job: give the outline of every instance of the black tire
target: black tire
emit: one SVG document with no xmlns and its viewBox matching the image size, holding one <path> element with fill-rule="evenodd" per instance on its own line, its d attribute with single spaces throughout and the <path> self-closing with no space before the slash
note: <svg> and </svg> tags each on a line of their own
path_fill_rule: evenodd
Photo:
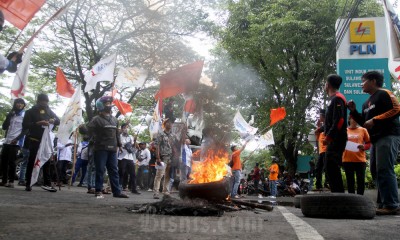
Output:
<svg viewBox="0 0 400 240">
<path fill-rule="evenodd" d="M 230 178 L 224 178 L 223 180 L 215 182 L 198 184 L 190 184 L 184 181 L 179 184 L 179 195 L 181 199 L 188 198 L 192 199 L 196 198 L 200 198 L 212 201 L 222 201 L 226 199 L 229 195 L 231 191 L 231 186 L 232 186 Z"/>
<path fill-rule="evenodd" d="M 375 206 L 373 202 L 369 199 L 363 196 L 354 194 L 334 193 L 329 193 L 325 194 L 319 194 L 303 195 L 300 203 L 302 212 L 304 216 L 308 217 L 317 218 L 340 219 L 370 219 L 374 218 L 375 214 Z"/>
<path fill-rule="evenodd" d="M 302 195 L 296 195 L 294 198 L 293 203 L 294 201 L 294 207 L 296 208 L 300 208 L 301 206 L 301 198 L 304 196 Z"/>
</svg>

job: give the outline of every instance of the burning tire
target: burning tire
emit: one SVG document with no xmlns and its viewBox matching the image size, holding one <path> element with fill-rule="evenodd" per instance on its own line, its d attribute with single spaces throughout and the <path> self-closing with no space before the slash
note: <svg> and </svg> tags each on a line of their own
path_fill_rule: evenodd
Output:
<svg viewBox="0 0 400 240">
<path fill-rule="evenodd" d="M 302 195 L 300 203 L 302 212 L 304 216 L 309 217 L 317 218 L 340 219 L 370 219 L 374 218 L 375 214 L 375 206 L 373 202 L 369 199 L 363 196 L 354 194 L 334 193 L 327 194 L 322 194 Z"/>
<path fill-rule="evenodd" d="M 230 178 L 225 177 L 222 180 L 215 182 L 196 184 L 190 184 L 186 181 L 181 182 L 179 185 L 179 194 L 180 198 L 185 199 L 183 198 L 188 198 L 192 199 L 197 198 L 205 199 L 211 201 L 222 201 L 226 199 L 229 195 L 231 191 L 232 183 Z"/>
</svg>

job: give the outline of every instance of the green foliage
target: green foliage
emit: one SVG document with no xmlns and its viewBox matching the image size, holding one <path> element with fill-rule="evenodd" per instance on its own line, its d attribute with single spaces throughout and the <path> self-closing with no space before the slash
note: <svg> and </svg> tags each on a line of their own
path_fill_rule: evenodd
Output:
<svg viewBox="0 0 400 240">
<path fill-rule="evenodd" d="M 285 0 L 253 1 L 240 0 L 238 1 L 227 1 L 226 6 L 229 16 L 224 27 L 214 32 L 219 41 L 219 48 L 214 51 L 216 56 L 215 65 L 211 67 L 212 76 L 227 102 L 236 107 L 241 107 L 256 115 L 256 126 L 262 129 L 269 125 L 269 113 L 271 108 L 285 107 L 287 114 L 286 118 L 273 126 L 274 130 L 275 146 L 273 150 L 274 154 L 287 160 L 290 174 L 294 174 L 296 167 L 296 160 L 299 151 L 313 152 L 306 140 L 308 134 L 314 124 L 310 110 L 321 106 L 321 100 L 324 96 L 323 81 L 324 76 L 335 71 L 336 64 L 334 55 L 335 33 L 335 21 L 349 10 L 349 5 L 344 4 L 348 1 L 310 0 L 289 1 Z M 375 9 L 380 7 L 376 1 L 368 0 L 363 3 L 356 16 L 374 16 L 382 12 Z"/>
<path fill-rule="evenodd" d="M 248 159 L 244 164 L 246 169 L 250 171 L 251 170 L 253 169 L 256 163 L 259 163 L 259 167 L 260 169 L 263 168 L 268 169 L 271 164 L 272 160 L 271 158 L 272 156 L 270 151 L 266 150 L 262 150 L 256 152 L 249 157 L 248 158 L 249 153 L 248 151 L 244 152 L 242 159 Z"/>
</svg>

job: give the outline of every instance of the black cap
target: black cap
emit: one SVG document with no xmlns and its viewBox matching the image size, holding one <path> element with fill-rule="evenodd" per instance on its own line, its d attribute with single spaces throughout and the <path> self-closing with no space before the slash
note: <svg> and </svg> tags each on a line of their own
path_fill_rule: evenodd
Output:
<svg viewBox="0 0 400 240">
<path fill-rule="evenodd" d="M 47 94 L 42 93 L 38 95 L 37 98 L 37 102 L 41 101 L 45 101 L 49 102 L 49 98 L 48 98 Z"/>
<path fill-rule="evenodd" d="M 325 109 L 320 109 L 319 112 L 320 115 L 325 115 L 325 111 L 326 113 Z"/>
</svg>

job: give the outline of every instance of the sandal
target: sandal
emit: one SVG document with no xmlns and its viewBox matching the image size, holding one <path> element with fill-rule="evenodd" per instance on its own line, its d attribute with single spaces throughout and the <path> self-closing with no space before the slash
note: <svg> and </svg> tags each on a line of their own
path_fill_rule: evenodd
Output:
<svg viewBox="0 0 400 240">
<path fill-rule="evenodd" d="M 90 194 L 95 194 L 95 189 L 88 189 L 87 193 Z"/>
<path fill-rule="evenodd" d="M 102 192 L 104 194 L 111 194 L 107 189 L 103 189 Z"/>
</svg>

